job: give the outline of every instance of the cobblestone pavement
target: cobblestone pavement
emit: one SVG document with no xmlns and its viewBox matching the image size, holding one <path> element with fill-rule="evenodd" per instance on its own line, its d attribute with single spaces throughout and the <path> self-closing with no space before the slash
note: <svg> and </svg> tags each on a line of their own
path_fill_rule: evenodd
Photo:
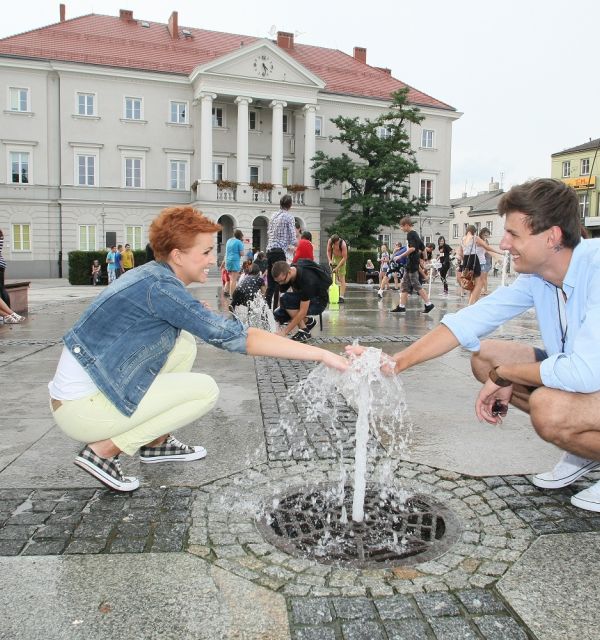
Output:
<svg viewBox="0 0 600 640">
<path fill-rule="evenodd" d="M 600 515 L 571 507 L 569 497 L 589 483 L 589 479 L 559 491 L 541 491 L 522 476 L 474 478 L 398 459 L 392 461 L 394 487 L 432 497 L 452 512 L 461 526 L 458 541 L 442 556 L 425 562 L 375 569 L 342 568 L 288 555 L 266 540 L 257 527 L 257 516 L 269 510 L 280 495 L 308 484 L 338 481 L 343 464 L 350 473 L 355 415 L 349 407 L 341 407 L 339 432 L 335 434 L 325 420 L 304 423 L 302 433 L 285 431 L 279 421 L 291 387 L 311 371 L 312 363 L 256 358 L 256 371 L 270 462 L 199 487 L 144 488 L 122 496 L 102 489 L 34 490 L 28 489 L 0 489 L 0 555 L 42 555 L 135 553 L 187 551 L 241 577 L 286 596 L 293 640 L 437 640 L 470 639 L 504 640 L 534 638 L 495 590 L 495 584 L 540 534 L 600 531 Z M 365 343 L 412 342 L 417 336 L 370 336 L 362 338 Z M 382 460 L 371 460 L 369 475 L 376 478 L 381 470 Z M 352 338 L 318 338 L 320 344 L 348 343 Z M 341 433 L 343 461 L 338 460 Z M 303 406 L 294 407 L 302 419 Z"/>
</svg>

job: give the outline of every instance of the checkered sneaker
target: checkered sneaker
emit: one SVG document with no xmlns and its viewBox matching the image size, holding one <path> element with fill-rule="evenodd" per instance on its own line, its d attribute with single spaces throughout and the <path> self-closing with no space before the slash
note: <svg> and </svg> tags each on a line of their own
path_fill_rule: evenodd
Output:
<svg viewBox="0 0 600 640">
<path fill-rule="evenodd" d="M 116 491 L 125 492 L 133 491 L 139 487 L 139 481 L 137 478 L 123 475 L 118 456 L 103 458 L 95 454 L 87 444 L 74 461 L 75 464 L 94 477 L 106 486 Z"/>
<path fill-rule="evenodd" d="M 10 315 L 4 317 L 3 320 L 4 324 L 17 324 L 22 322 L 26 319 L 14 312 Z"/>
<path fill-rule="evenodd" d="M 140 462 L 145 463 L 173 462 L 182 461 L 191 461 L 204 458 L 207 454 L 206 450 L 200 446 L 189 446 L 182 443 L 172 436 L 170 434 L 165 441 L 161 445 L 153 447 L 145 446 L 141 447 L 140 452 Z"/>
</svg>

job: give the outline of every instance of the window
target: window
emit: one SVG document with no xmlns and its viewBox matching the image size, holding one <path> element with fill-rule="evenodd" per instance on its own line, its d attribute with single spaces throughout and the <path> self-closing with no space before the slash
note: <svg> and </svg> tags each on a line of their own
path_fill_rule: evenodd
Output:
<svg viewBox="0 0 600 640">
<path fill-rule="evenodd" d="M 255 111 L 249 111 L 249 130 L 258 130 L 258 113 Z"/>
<path fill-rule="evenodd" d="M 96 225 L 79 225 L 79 250 L 84 251 L 96 251 Z"/>
<path fill-rule="evenodd" d="M 562 176 L 563 178 L 570 177 L 571 173 L 571 165 L 570 161 L 563 161 L 562 164 Z"/>
<path fill-rule="evenodd" d="M 142 158 L 125 158 L 125 176 L 124 185 L 125 187 L 140 188 L 142 187 Z"/>
<path fill-rule="evenodd" d="M 17 184 L 26 184 L 30 183 L 29 158 L 29 152 L 11 152 L 10 155 L 11 177 L 11 182 Z"/>
<path fill-rule="evenodd" d="M 125 236 L 126 240 L 126 244 L 131 245 L 131 250 L 138 250 L 143 248 L 142 243 L 142 226 L 126 226 L 126 232 Z"/>
<path fill-rule="evenodd" d="M 224 174 L 224 167 L 223 163 L 213 162 L 213 181 L 217 182 L 223 180 Z"/>
<path fill-rule="evenodd" d="M 289 167 L 283 167 L 282 170 L 282 185 L 286 187 L 289 183 Z"/>
<path fill-rule="evenodd" d="M 126 97 L 125 100 L 125 109 L 124 118 L 130 120 L 142 120 L 142 98 Z"/>
<path fill-rule="evenodd" d="M 424 129 L 422 131 L 421 147 L 424 148 L 430 148 L 430 149 L 434 148 L 434 130 Z"/>
<path fill-rule="evenodd" d="M 258 183 L 259 181 L 259 167 L 257 166 L 250 166 L 249 169 L 249 182 L 252 183 Z"/>
<path fill-rule="evenodd" d="M 452 227 L 452 235 L 453 239 L 458 239 L 459 237 L 459 225 L 457 224 L 453 224 Z"/>
<path fill-rule="evenodd" d="M 377 129 L 377 134 L 380 139 L 389 139 L 392 135 L 392 127 L 390 126 L 382 126 Z"/>
<path fill-rule="evenodd" d="M 170 180 L 169 184 L 171 189 L 187 189 L 187 161 L 181 160 L 170 160 Z"/>
<path fill-rule="evenodd" d="M 31 224 L 12 224 L 12 247 L 13 251 L 31 251 Z"/>
<path fill-rule="evenodd" d="M 378 237 L 378 248 L 379 248 L 384 244 L 386 245 L 389 250 L 390 248 L 390 234 L 379 234 Z"/>
<path fill-rule="evenodd" d="M 95 95 L 88 93 L 77 93 L 76 96 L 77 100 L 76 111 L 78 115 L 83 116 L 95 116 Z"/>
<path fill-rule="evenodd" d="M 590 162 L 589 158 L 583 158 L 585 159 L 581 159 L 581 162 L 580 175 L 589 175 L 590 173 Z"/>
<path fill-rule="evenodd" d="M 282 127 L 283 133 L 291 133 L 291 115 L 288 113 L 284 112 L 282 118 Z"/>
<path fill-rule="evenodd" d="M 79 186 L 96 186 L 96 155 L 90 155 L 78 154 L 76 157 L 76 164 L 77 168 L 76 173 L 76 184 Z"/>
<path fill-rule="evenodd" d="M 494 235 L 493 234 L 493 221 L 489 220 L 488 222 L 487 220 L 485 226 L 488 230 L 489 228 L 490 236 Z"/>
<path fill-rule="evenodd" d="M 9 89 L 10 109 L 11 111 L 24 112 L 29 112 L 29 90 L 25 88 L 18 88 L 12 87 Z"/>
<path fill-rule="evenodd" d="M 476 229 L 476 235 L 478 235 L 481 229 L 481 222 L 476 222 L 474 225 Z"/>
<path fill-rule="evenodd" d="M 315 136 L 320 137 L 324 135 L 323 132 L 323 117 L 321 116 L 315 116 Z"/>
<path fill-rule="evenodd" d="M 212 107 L 212 119 L 213 127 L 217 127 L 220 128 L 224 127 L 223 108 L 221 107 Z"/>
<path fill-rule="evenodd" d="M 169 122 L 176 124 L 188 124 L 187 112 L 188 114 L 187 102 L 182 102 L 170 101 L 170 117 Z"/>
<path fill-rule="evenodd" d="M 427 202 L 431 202 L 433 198 L 433 179 L 421 179 L 420 184 L 420 198 Z"/>
<path fill-rule="evenodd" d="M 579 209 L 580 217 L 583 218 L 589 216 L 590 204 L 590 200 L 589 193 L 587 192 L 579 195 Z"/>
</svg>

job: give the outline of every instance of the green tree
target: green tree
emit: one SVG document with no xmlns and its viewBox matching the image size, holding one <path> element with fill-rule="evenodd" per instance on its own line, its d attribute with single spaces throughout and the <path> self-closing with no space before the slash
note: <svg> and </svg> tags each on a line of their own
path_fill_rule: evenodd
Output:
<svg viewBox="0 0 600 640">
<path fill-rule="evenodd" d="M 388 111 L 374 119 L 362 121 L 358 118 L 338 117 L 332 120 L 340 133 L 329 138 L 345 144 L 352 156 L 345 152 L 337 157 L 332 157 L 319 150 L 313 159 L 314 176 L 326 189 L 339 182 L 346 187 L 342 199 L 335 200 L 341 207 L 341 212 L 327 231 L 331 233 L 337 233 L 356 248 L 367 249 L 377 245 L 377 232 L 383 226 L 397 226 L 403 216 L 418 216 L 427 206 L 425 201 L 410 195 L 409 176 L 419 170 L 406 128 L 407 123 L 420 123 L 423 118 L 416 107 L 407 104 L 408 87 L 392 94 L 392 103 Z"/>
</svg>

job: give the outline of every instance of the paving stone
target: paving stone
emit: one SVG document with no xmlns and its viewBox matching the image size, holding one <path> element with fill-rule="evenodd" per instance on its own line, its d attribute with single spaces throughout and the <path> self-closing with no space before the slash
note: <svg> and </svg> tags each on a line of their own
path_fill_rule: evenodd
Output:
<svg viewBox="0 0 600 640">
<path fill-rule="evenodd" d="M 336 635 L 333 629 L 326 627 L 319 627 L 317 628 L 310 628 L 294 629 L 292 637 L 295 640 L 336 640 Z"/>
<path fill-rule="evenodd" d="M 38 526 L 32 525 L 8 525 L 0 529 L 0 540 L 20 540 L 27 541 L 35 532 Z"/>
<path fill-rule="evenodd" d="M 334 607 L 337 616 L 343 619 L 375 619 L 377 616 L 377 612 L 373 602 L 366 598 L 361 597 L 353 598 L 332 598 L 331 601 Z"/>
<path fill-rule="evenodd" d="M 25 512 L 17 515 L 12 515 L 6 522 L 7 525 L 36 525 L 43 524 L 50 515 L 50 513 L 46 512 L 39 512 L 33 513 Z"/>
<path fill-rule="evenodd" d="M 328 600 L 323 598 L 291 598 L 292 624 L 312 624 L 310 625 L 332 622 L 333 618 Z"/>
<path fill-rule="evenodd" d="M 109 553 L 142 553 L 147 542 L 146 538 L 117 537 L 113 540 L 109 549 Z"/>
<path fill-rule="evenodd" d="M 373 601 L 381 618 L 385 620 L 388 619 L 394 620 L 400 618 L 410 618 L 417 617 L 418 613 L 411 599 L 406 596 L 396 595 L 390 597 L 378 598 Z"/>
<path fill-rule="evenodd" d="M 60 555 L 64 550 L 67 544 L 67 539 L 62 540 L 53 540 L 31 541 L 23 551 L 21 555 Z"/>
<path fill-rule="evenodd" d="M 24 540 L 0 540 L 0 556 L 14 556 L 18 555 L 25 545 L 27 541 L 23 539 Z"/>
<path fill-rule="evenodd" d="M 497 616 L 488 615 L 480 617 L 474 618 L 474 622 L 479 628 L 481 632 L 487 640 L 527 640 L 527 634 L 518 624 L 515 620 L 507 616 Z"/>
<path fill-rule="evenodd" d="M 476 615 L 497 613 L 506 611 L 504 604 L 491 592 L 483 589 L 471 589 L 456 592 L 456 594 L 470 614 Z"/>
<path fill-rule="evenodd" d="M 416 594 L 415 599 L 420 609 L 427 618 L 431 618 L 439 616 L 456 616 L 460 614 L 460 610 L 456 599 L 453 595 L 445 593 L 429 593 L 427 594 Z"/>
<path fill-rule="evenodd" d="M 442 640 L 477 640 L 477 635 L 470 626 L 468 622 L 461 618 L 436 618 L 429 621 L 437 639 Z"/>
<path fill-rule="evenodd" d="M 386 640 L 386 635 L 383 626 L 377 622 L 373 621 L 358 621 L 346 622 L 341 623 L 342 633 L 344 640 Z"/>
<path fill-rule="evenodd" d="M 80 539 L 72 541 L 67 547 L 65 551 L 66 554 L 97 554 L 102 552 L 106 545 L 106 541 L 100 538 L 98 539 Z"/>
<path fill-rule="evenodd" d="M 428 630 L 426 623 L 421 620 L 415 619 L 408 619 L 401 622 L 393 621 L 385 621 L 384 624 L 389 640 L 429 640 L 431 636 Z"/>
</svg>

